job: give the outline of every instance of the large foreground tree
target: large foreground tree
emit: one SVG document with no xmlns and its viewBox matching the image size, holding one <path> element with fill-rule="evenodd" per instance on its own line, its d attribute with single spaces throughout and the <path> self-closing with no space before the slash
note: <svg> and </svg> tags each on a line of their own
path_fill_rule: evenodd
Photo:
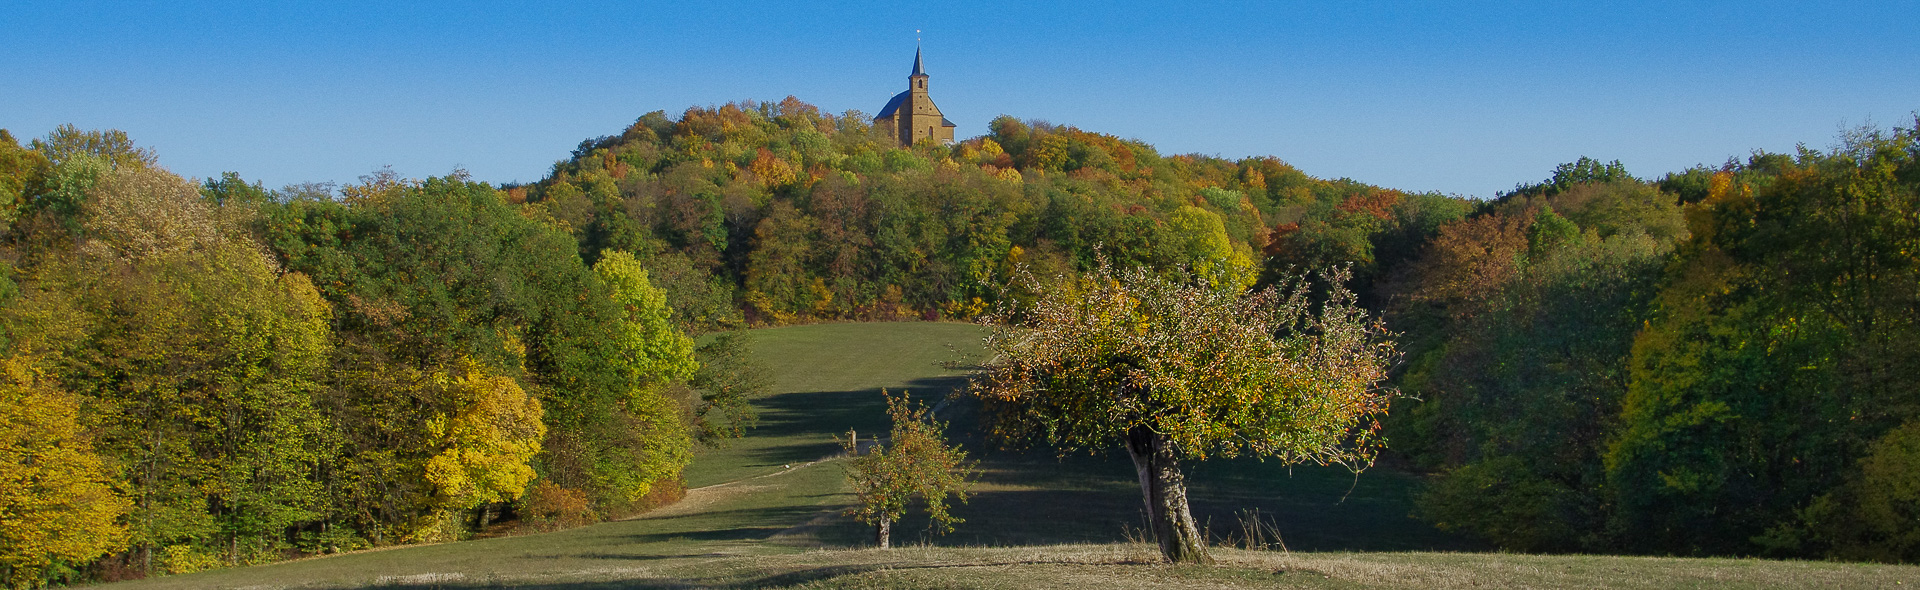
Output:
<svg viewBox="0 0 1920 590">
<path fill-rule="evenodd" d="M 1387 392 L 1378 387 L 1395 352 L 1382 327 L 1356 306 L 1344 270 L 1326 273 L 1318 290 L 1302 277 L 1286 280 L 1278 287 L 1247 293 L 1231 281 L 1210 281 L 1203 277 L 1173 280 L 1144 269 L 1116 270 L 1104 264 L 1087 276 L 1046 285 L 1025 276 L 1032 297 L 1013 297 L 987 319 L 996 326 L 987 343 L 996 358 L 972 387 L 994 418 L 995 434 L 1008 441 L 1041 441 L 1065 452 L 1099 450 L 1120 442 L 1134 460 L 1152 528 L 1165 558 L 1174 562 L 1210 563 L 1202 535 L 1189 509 L 1180 462 L 1246 454 L 1293 463 L 1341 464 L 1358 470 L 1370 464 L 1378 445 L 1378 421 L 1387 407 Z"/>
</svg>

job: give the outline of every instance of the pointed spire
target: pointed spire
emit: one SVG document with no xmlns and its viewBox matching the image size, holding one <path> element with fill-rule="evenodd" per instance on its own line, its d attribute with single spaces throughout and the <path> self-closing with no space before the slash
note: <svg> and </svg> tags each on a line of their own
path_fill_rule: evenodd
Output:
<svg viewBox="0 0 1920 590">
<path fill-rule="evenodd" d="M 916 47 L 916 55 L 914 60 L 914 64 L 911 76 L 921 76 L 925 74 L 922 61 L 920 48 Z"/>
</svg>

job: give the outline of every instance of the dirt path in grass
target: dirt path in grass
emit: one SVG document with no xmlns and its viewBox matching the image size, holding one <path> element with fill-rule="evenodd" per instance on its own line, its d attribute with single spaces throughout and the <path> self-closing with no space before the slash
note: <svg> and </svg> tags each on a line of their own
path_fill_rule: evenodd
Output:
<svg viewBox="0 0 1920 590">
<path fill-rule="evenodd" d="M 779 471 L 711 485 L 688 489 L 686 494 L 680 501 L 668 506 L 621 520 L 635 520 L 691 514 L 719 502 L 777 487 L 775 483 L 754 484 L 750 482 L 787 475 L 811 467 L 845 457 L 845 454 L 835 454 L 805 463 L 790 465 Z M 859 440 L 859 449 L 864 450 L 885 442 L 883 437 Z M 794 528 L 802 528 L 815 525 L 811 523 Z"/>
<path fill-rule="evenodd" d="M 804 463 L 791 465 L 779 471 L 722 483 L 689 489 L 679 502 L 622 520 L 644 520 L 654 518 L 681 516 L 700 512 L 715 504 L 778 487 L 779 482 L 760 482 L 791 474 L 839 458 L 835 455 Z"/>
<path fill-rule="evenodd" d="M 782 470 L 732 481 L 689 489 L 681 500 L 669 506 L 622 520 L 641 520 L 697 514 L 714 506 L 745 496 L 777 489 L 784 484 L 775 479 L 842 458 L 845 454 L 836 454 L 809 462 L 786 466 Z M 804 522 L 775 533 L 771 538 L 783 539 L 790 543 L 806 538 L 841 515 L 841 510 L 837 507 L 822 510 Z M 885 442 L 880 440 L 861 440 L 862 449 Z"/>
</svg>

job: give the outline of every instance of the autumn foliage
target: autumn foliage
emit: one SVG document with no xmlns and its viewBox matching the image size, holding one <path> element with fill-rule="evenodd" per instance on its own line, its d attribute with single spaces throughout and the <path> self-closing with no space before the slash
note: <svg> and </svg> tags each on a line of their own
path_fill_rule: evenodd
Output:
<svg viewBox="0 0 1920 590">
<path fill-rule="evenodd" d="M 700 368 L 701 355 L 639 262 L 612 252 L 589 268 L 568 235 L 523 214 L 503 191 L 458 176 L 411 181 L 382 171 L 338 190 L 306 186 L 271 192 L 231 175 L 198 183 L 170 174 L 118 132 L 63 130 L 26 147 L 0 142 L 14 215 L 0 244 L 0 398 L 0 575 L 9 585 L 29 587 L 112 576 L 178 573 L 397 543 L 460 539 L 513 509 L 531 486 L 569 499 L 547 521 L 568 523 L 626 512 L 677 493 L 705 400 L 738 400 L 756 387 Z M 749 411 L 708 419 L 704 431 L 722 431 Z"/>
</svg>

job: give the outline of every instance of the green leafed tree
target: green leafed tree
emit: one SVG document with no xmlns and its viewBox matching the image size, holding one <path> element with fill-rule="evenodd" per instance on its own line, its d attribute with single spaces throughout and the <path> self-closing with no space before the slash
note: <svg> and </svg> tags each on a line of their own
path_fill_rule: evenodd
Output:
<svg viewBox="0 0 1920 590">
<path fill-rule="evenodd" d="M 622 465 L 603 470 L 615 490 L 633 501 L 646 494 L 656 482 L 678 477 L 682 469 L 691 461 L 692 431 L 684 421 L 685 407 L 667 394 L 670 384 L 687 382 L 698 370 L 694 341 L 675 327 L 664 292 L 650 284 L 645 267 L 630 254 L 622 251 L 606 251 L 594 268 L 614 302 L 619 320 L 611 363 L 627 390 L 620 401 L 622 410 L 644 434 L 637 447 L 616 449 L 615 454 L 623 457 Z"/>
<path fill-rule="evenodd" d="M 271 194 L 258 181 L 248 184 L 237 172 L 223 172 L 218 179 L 210 178 L 202 181 L 201 190 L 202 196 L 216 205 L 241 204 L 259 204 L 270 200 Z"/>
<path fill-rule="evenodd" d="M 995 435 L 1010 441 L 1042 440 L 1065 452 L 1124 447 L 1135 463 L 1151 527 L 1167 560 L 1175 562 L 1211 562 L 1188 505 L 1182 461 L 1246 454 L 1291 463 L 1342 464 L 1358 470 L 1370 464 L 1380 443 L 1377 420 L 1385 411 L 1389 393 L 1379 386 L 1396 351 L 1380 324 L 1356 306 L 1343 270 L 1324 274 L 1326 301 L 1314 305 L 1306 280 L 1292 279 L 1275 288 L 1248 293 L 1225 281 L 1171 281 L 1145 269 L 1117 270 L 1104 263 L 1089 275 L 1052 287 L 1032 286 L 1039 296 L 1026 306 L 1004 305 L 989 318 L 996 326 L 986 343 L 997 359 L 971 387 L 994 418 Z"/>
<path fill-rule="evenodd" d="M 30 146 L 58 166 L 76 157 L 89 156 L 103 159 L 114 167 L 151 167 L 157 163 L 157 157 L 151 149 L 136 147 L 128 135 L 123 131 L 113 129 L 105 130 L 82 130 L 71 124 L 62 124 L 46 137 L 32 140 Z"/>
<path fill-rule="evenodd" d="M 47 178 L 52 172 L 52 164 L 38 151 L 21 147 L 13 136 L 4 129 L 0 129 L 0 227 L 10 225 L 19 214 L 28 197 L 43 190 Z"/>
<path fill-rule="evenodd" d="M 937 531 L 949 533 L 960 520 L 949 512 L 949 497 L 964 503 L 968 499 L 967 490 L 974 476 L 974 464 L 961 449 L 949 445 L 944 438 L 945 423 L 937 421 L 925 407 L 910 400 L 906 393 L 895 396 L 884 392 L 893 426 L 885 442 L 868 446 L 863 451 L 855 432 L 841 443 L 851 457 L 846 464 L 848 477 L 856 495 L 856 505 L 848 510 L 848 514 L 875 526 L 877 548 L 889 549 L 892 525 L 903 517 L 916 501 L 923 504 Z"/>
<path fill-rule="evenodd" d="M 686 384 L 699 398 L 694 410 L 692 425 L 696 439 L 704 444 L 718 446 L 730 438 L 738 438 L 758 423 L 758 414 L 750 400 L 767 392 L 771 386 L 771 378 L 763 367 L 753 360 L 751 342 L 746 332 L 721 332 L 695 350 L 700 368 Z"/>
<path fill-rule="evenodd" d="M 624 313 L 618 335 L 620 353 L 614 363 L 625 378 L 639 386 L 650 387 L 672 381 L 685 381 L 697 371 L 698 365 L 694 357 L 695 343 L 674 324 L 665 293 L 650 282 L 647 269 L 632 254 L 622 251 L 607 251 L 593 269 L 610 290 L 609 295 Z"/>
<path fill-rule="evenodd" d="M 533 464 L 553 484 L 588 493 L 599 510 L 628 498 L 633 466 L 650 433 L 622 408 L 640 373 L 652 370 L 653 355 L 619 348 L 632 342 L 623 304 L 581 259 L 572 238 L 516 211 L 499 190 L 458 176 L 411 181 L 380 172 L 342 190 L 345 199 L 287 199 L 266 205 L 268 239 L 289 267 L 309 274 L 336 311 L 338 350 L 326 407 L 339 425 L 340 457 L 330 468 L 338 521 L 376 545 L 437 532 L 414 526 L 445 506 L 424 475 L 428 461 L 444 449 L 426 437 L 428 421 L 462 413 L 465 403 L 434 383 L 443 376 L 467 374 L 459 365 L 466 358 L 515 381 L 540 404 L 547 433 Z"/>
</svg>

